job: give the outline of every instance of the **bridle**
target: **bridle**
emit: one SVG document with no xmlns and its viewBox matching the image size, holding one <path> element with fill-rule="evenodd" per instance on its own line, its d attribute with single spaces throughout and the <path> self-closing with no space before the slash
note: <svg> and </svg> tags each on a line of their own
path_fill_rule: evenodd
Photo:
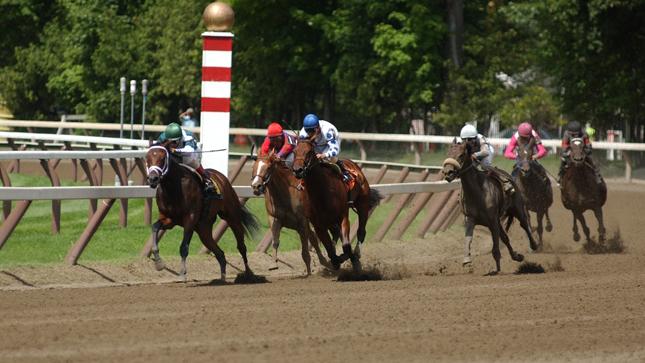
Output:
<svg viewBox="0 0 645 363">
<path fill-rule="evenodd" d="M 315 152 L 312 144 L 312 149 L 305 155 L 301 157 L 296 156 L 294 159 L 294 164 L 299 160 L 303 162 L 304 164 L 302 168 L 298 174 L 301 175 L 298 177 L 304 178 L 307 174 L 310 169 L 316 164 L 317 159 L 315 156 Z M 308 141 L 300 141 L 311 144 L 311 142 L 307 140 Z"/>
<path fill-rule="evenodd" d="M 264 157 L 258 158 L 258 160 L 263 162 L 267 162 L 269 165 L 265 174 L 266 175 L 260 175 L 258 172 L 256 175 L 252 176 L 252 180 L 256 178 L 256 177 L 260 178 L 263 182 L 259 185 L 262 191 L 267 185 L 270 181 L 273 174 L 273 167 L 274 169 L 273 162 L 272 163 L 269 156 Z"/>
<path fill-rule="evenodd" d="M 167 174 L 169 167 L 169 162 L 170 156 L 168 150 L 163 146 L 157 145 L 153 145 L 148 149 L 148 153 L 149 152 L 154 149 L 158 149 L 162 150 L 165 154 L 164 163 L 163 167 L 160 167 L 156 165 L 148 166 L 147 169 L 147 174 L 149 175 L 153 172 L 155 172 L 159 174 L 161 178 Z M 147 165 L 147 160 L 146 163 Z"/>
</svg>

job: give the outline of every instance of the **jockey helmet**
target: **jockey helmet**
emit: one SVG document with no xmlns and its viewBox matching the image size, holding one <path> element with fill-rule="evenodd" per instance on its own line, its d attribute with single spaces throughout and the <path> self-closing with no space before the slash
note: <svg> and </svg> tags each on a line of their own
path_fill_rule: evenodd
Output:
<svg viewBox="0 0 645 363">
<path fill-rule="evenodd" d="M 270 137 L 274 137 L 282 135 L 283 131 L 283 130 L 282 126 L 278 123 L 276 122 L 272 122 L 268 127 L 267 132 L 267 136 Z"/>
<path fill-rule="evenodd" d="M 303 122 L 303 126 L 305 129 L 311 129 L 315 128 L 319 126 L 319 119 L 317 115 L 313 114 L 307 114 L 304 118 Z"/>
<path fill-rule="evenodd" d="M 473 125 L 467 124 L 461 129 L 460 134 L 460 138 L 465 139 L 476 138 L 478 133 L 476 129 Z"/>
<path fill-rule="evenodd" d="M 181 127 L 176 123 L 170 123 L 166 128 L 164 132 L 165 135 L 167 140 L 176 141 L 181 139 L 183 135 Z"/>
<path fill-rule="evenodd" d="M 570 121 L 567 125 L 566 127 L 568 131 L 573 132 L 579 133 L 582 131 L 582 127 L 580 123 L 577 121 Z"/>
<path fill-rule="evenodd" d="M 526 122 L 519 124 L 518 131 L 519 135 L 523 137 L 530 137 L 532 133 L 533 129 L 531 124 L 527 122 Z"/>
</svg>

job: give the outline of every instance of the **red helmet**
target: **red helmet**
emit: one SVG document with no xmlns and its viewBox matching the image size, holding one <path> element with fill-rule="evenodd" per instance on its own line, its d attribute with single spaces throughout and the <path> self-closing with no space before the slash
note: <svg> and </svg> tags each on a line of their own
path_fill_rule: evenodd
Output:
<svg viewBox="0 0 645 363">
<path fill-rule="evenodd" d="M 523 137 L 527 137 L 531 136 L 533 129 L 531 124 L 527 122 L 526 122 L 519 124 L 518 131 L 519 135 Z"/>
<path fill-rule="evenodd" d="M 276 122 L 272 122 L 268 127 L 267 132 L 267 136 L 269 137 L 273 137 L 282 135 L 283 131 L 283 130 L 282 126 L 278 123 Z"/>
</svg>

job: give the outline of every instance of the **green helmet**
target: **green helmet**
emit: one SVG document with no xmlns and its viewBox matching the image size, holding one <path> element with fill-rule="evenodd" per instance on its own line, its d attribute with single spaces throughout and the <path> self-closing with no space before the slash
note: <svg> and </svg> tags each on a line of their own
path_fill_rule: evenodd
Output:
<svg viewBox="0 0 645 363">
<path fill-rule="evenodd" d="M 181 127 L 176 123 L 170 123 L 166 128 L 164 132 L 165 136 L 167 140 L 175 141 L 181 139 L 183 135 Z"/>
</svg>

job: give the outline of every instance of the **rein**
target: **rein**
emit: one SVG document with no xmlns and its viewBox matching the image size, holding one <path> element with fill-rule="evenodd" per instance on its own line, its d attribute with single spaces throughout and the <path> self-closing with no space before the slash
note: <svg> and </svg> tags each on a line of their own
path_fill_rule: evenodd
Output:
<svg viewBox="0 0 645 363">
<path fill-rule="evenodd" d="M 164 147 L 162 146 L 156 145 L 151 147 L 150 146 L 149 151 L 153 149 L 160 149 L 164 151 L 165 155 L 165 162 L 163 168 L 160 167 L 156 165 L 150 166 L 148 166 L 147 171 L 148 176 L 151 172 L 155 172 L 159 173 L 162 177 L 166 175 L 168 171 L 169 167 L 169 158 L 170 158 L 168 150 Z"/>
<path fill-rule="evenodd" d="M 457 168 L 457 174 L 460 176 L 474 166 L 475 166 L 476 162 L 476 161 L 472 160 L 474 161 L 467 167 L 462 169 L 462 165 L 456 159 L 452 158 L 448 158 L 446 159 L 445 159 L 442 166 L 449 165 L 451 165 Z"/>
</svg>

